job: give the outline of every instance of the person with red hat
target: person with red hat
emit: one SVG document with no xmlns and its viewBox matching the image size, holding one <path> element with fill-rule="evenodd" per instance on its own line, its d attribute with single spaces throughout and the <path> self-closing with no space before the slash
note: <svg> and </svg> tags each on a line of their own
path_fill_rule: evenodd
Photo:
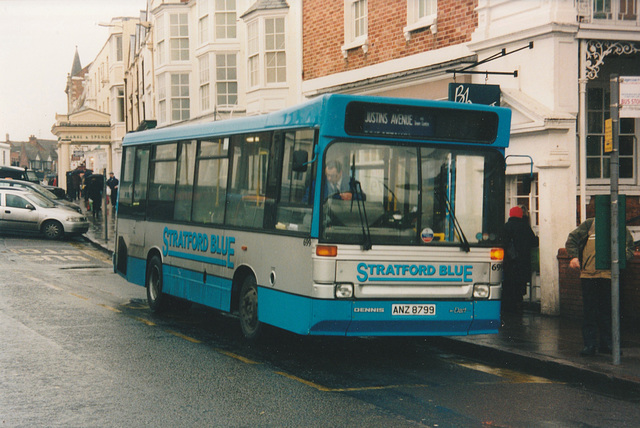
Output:
<svg viewBox="0 0 640 428">
<path fill-rule="evenodd" d="M 538 238 L 534 233 L 529 223 L 529 219 L 525 216 L 522 208 L 514 205 L 509 212 L 509 218 L 504 228 L 503 242 L 505 246 L 505 254 L 503 266 L 503 277 L 502 308 L 503 312 L 520 313 L 522 309 L 522 302 L 523 296 L 526 292 L 526 286 L 531 280 L 532 271 L 531 266 L 531 249 L 539 246 Z"/>
</svg>

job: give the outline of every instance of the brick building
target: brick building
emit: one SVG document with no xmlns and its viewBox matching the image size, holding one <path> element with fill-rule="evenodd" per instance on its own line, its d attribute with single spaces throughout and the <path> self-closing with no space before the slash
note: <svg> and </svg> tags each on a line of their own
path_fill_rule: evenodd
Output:
<svg viewBox="0 0 640 428">
<path fill-rule="evenodd" d="M 10 163 L 1 163 L 5 165 L 17 166 L 34 170 L 40 179 L 46 178 L 48 179 L 57 176 L 58 167 L 57 140 L 49 140 L 39 139 L 32 135 L 28 141 L 11 141 L 7 133 L 5 142 L 10 148 Z"/>
<path fill-rule="evenodd" d="M 588 205 L 593 195 L 608 193 L 608 155 L 603 151 L 604 121 L 608 116 L 608 76 L 612 73 L 636 76 L 640 73 L 640 1 L 557 0 L 542 2 L 498 2 L 486 0 L 306 0 L 303 4 L 303 25 L 302 94 L 308 98 L 332 92 L 447 100 L 449 83 L 499 84 L 502 106 L 512 109 L 511 143 L 506 155 L 527 155 L 533 159 L 533 170 L 527 157 L 507 157 L 507 211 L 514 205 L 527 205 L 532 217 L 532 225 L 540 239 L 540 270 L 532 279 L 530 298 L 540 304 L 543 313 L 560 314 L 560 297 L 558 252 L 578 220 L 586 218 Z M 627 195 L 627 219 L 638 216 L 640 193 L 640 164 L 638 160 L 639 118 L 626 118 L 621 123 L 621 169 L 620 192 Z M 533 172 L 532 193 L 523 193 L 522 180 Z M 482 74 L 452 73 L 490 58 L 469 70 Z M 631 230 L 640 231 L 640 223 L 631 223 Z"/>
</svg>

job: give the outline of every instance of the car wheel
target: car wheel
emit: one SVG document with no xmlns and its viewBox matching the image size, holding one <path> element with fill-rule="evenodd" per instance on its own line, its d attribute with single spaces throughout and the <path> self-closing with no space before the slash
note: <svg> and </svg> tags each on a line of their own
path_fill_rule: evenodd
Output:
<svg viewBox="0 0 640 428">
<path fill-rule="evenodd" d="M 168 296 L 162 292 L 163 285 L 162 262 L 158 256 L 153 256 L 148 262 L 146 274 L 146 287 L 148 304 L 152 312 L 158 313 L 166 309 L 168 301 Z"/>
<path fill-rule="evenodd" d="M 244 280 L 242 284 L 240 293 L 239 310 L 240 323 L 243 334 L 246 339 L 255 340 L 260 334 L 262 326 L 258 318 L 258 305 L 257 286 L 255 278 L 251 275 L 248 275 Z"/>
<path fill-rule="evenodd" d="M 42 227 L 42 231 L 46 238 L 51 239 L 58 239 L 62 237 L 64 233 L 62 224 L 58 222 L 53 220 L 49 220 L 44 223 Z"/>
</svg>

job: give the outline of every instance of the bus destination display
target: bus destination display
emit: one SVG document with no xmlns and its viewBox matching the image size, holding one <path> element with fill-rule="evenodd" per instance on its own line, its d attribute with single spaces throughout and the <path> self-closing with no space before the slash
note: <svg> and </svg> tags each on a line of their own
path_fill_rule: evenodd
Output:
<svg viewBox="0 0 640 428">
<path fill-rule="evenodd" d="M 429 140 L 486 144 L 492 144 L 497 136 L 498 116 L 494 112 L 484 111 L 423 107 L 419 107 L 359 102 L 352 102 L 347 105 L 345 120 L 345 131 L 351 135 L 359 135 L 395 137 L 423 140 Z"/>
</svg>

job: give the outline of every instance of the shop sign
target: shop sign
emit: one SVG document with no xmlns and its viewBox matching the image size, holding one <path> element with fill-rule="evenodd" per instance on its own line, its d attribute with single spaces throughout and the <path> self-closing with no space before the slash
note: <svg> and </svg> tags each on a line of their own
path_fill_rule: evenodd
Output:
<svg viewBox="0 0 640 428">
<path fill-rule="evenodd" d="M 613 128 L 612 123 L 612 119 L 611 118 L 605 120 L 605 126 L 604 145 L 604 149 L 605 153 L 611 153 L 613 150 L 613 139 L 612 132 Z"/>
<path fill-rule="evenodd" d="M 619 116 L 622 118 L 640 118 L 640 76 L 621 76 L 619 79 L 619 91 L 620 95 L 619 100 Z"/>
<path fill-rule="evenodd" d="M 500 85 L 467 84 L 463 83 L 449 83 L 448 100 L 456 102 L 500 106 Z"/>
</svg>

